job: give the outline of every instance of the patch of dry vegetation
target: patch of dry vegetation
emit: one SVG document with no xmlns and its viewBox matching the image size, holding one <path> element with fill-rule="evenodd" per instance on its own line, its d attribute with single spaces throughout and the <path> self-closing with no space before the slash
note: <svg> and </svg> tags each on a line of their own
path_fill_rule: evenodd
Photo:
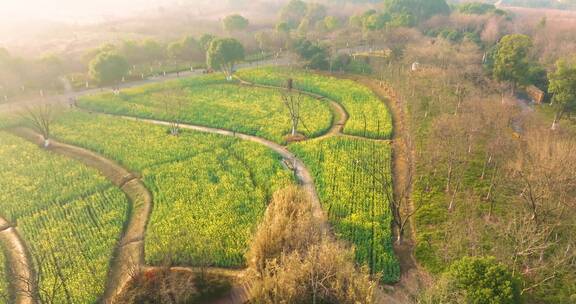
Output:
<svg viewBox="0 0 576 304">
<path fill-rule="evenodd" d="M 377 283 L 370 276 L 367 268 L 358 269 L 354 264 L 354 255 L 352 250 L 322 234 L 318 225 L 313 219 L 310 200 L 307 194 L 296 187 L 289 187 L 276 193 L 254 240 L 248 258 L 250 266 L 247 278 L 253 303 L 377 303 L 376 295 Z"/>
</svg>

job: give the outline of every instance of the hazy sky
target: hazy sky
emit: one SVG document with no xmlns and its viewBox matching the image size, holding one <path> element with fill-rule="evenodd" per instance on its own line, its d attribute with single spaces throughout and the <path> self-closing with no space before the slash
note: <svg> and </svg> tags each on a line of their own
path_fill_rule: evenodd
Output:
<svg viewBox="0 0 576 304">
<path fill-rule="evenodd" d="M 173 0 L 0 0 L 0 19 L 22 21 L 45 20 L 57 20 L 76 21 L 81 22 L 85 19 L 97 19 L 105 15 L 125 15 L 135 11 L 148 8 L 156 7 L 163 4 L 174 2 Z"/>
</svg>

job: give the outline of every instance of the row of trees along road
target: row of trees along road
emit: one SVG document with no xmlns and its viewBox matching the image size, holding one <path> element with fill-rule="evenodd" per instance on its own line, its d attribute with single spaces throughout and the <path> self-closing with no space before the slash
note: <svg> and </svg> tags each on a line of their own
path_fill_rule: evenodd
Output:
<svg viewBox="0 0 576 304">
<path fill-rule="evenodd" d="M 205 54 L 208 67 L 217 70 L 221 70 L 230 81 L 236 64 L 245 59 L 245 50 L 241 43 L 232 38 L 217 38 L 208 35 L 203 37 L 198 43 L 193 38 L 189 37 L 184 38 L 183 40 L 169 46 L 169 51 L 176 56 L 183 58 L 189 58 L 202 51 L 198 48 L 206 48 Z M 96 55 L 89 65 L 89 75 L 101 85 L 118 85 L 128 74 L 130 66 L 127 58 L 112 50 L 106 50 Z"/>
</svg>

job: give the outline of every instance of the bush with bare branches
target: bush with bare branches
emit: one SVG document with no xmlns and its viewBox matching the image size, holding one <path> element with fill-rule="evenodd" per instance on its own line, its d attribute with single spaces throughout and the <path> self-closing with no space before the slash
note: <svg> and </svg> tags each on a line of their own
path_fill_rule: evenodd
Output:
<svg viewBox="0 0 576 304">
<path fill-rule="evenodd" d="M 366 266 L 358 270 L 354 263 L 354 251 L 327 237 L 323 238 L 318 225 L 314 220 L 311 210 L 311 203 L 307 193 L 295 187 L 289 187 L 276 193 L 256 236 L 249 254 L 250 267 L 247 281 L 250 288 L 250 295 L 253 303 L 376 303 L 375 294 L 377 287 L 377 280 L 372 279 Z"/>
</svg>

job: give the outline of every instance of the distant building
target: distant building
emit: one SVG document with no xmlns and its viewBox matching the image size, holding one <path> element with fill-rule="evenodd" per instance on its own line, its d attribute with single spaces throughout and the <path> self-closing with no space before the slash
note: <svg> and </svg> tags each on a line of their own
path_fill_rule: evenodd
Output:
<svg viewBox="0 0 576 304">
<path fill-rule="evenodd" d="M 526 92 L 533 102 L 540 104 L 543 102 L 544 102 L 545 96 L 545 92 L 533 85 L 531 85 L 526 88 Z"/>
</svg>

